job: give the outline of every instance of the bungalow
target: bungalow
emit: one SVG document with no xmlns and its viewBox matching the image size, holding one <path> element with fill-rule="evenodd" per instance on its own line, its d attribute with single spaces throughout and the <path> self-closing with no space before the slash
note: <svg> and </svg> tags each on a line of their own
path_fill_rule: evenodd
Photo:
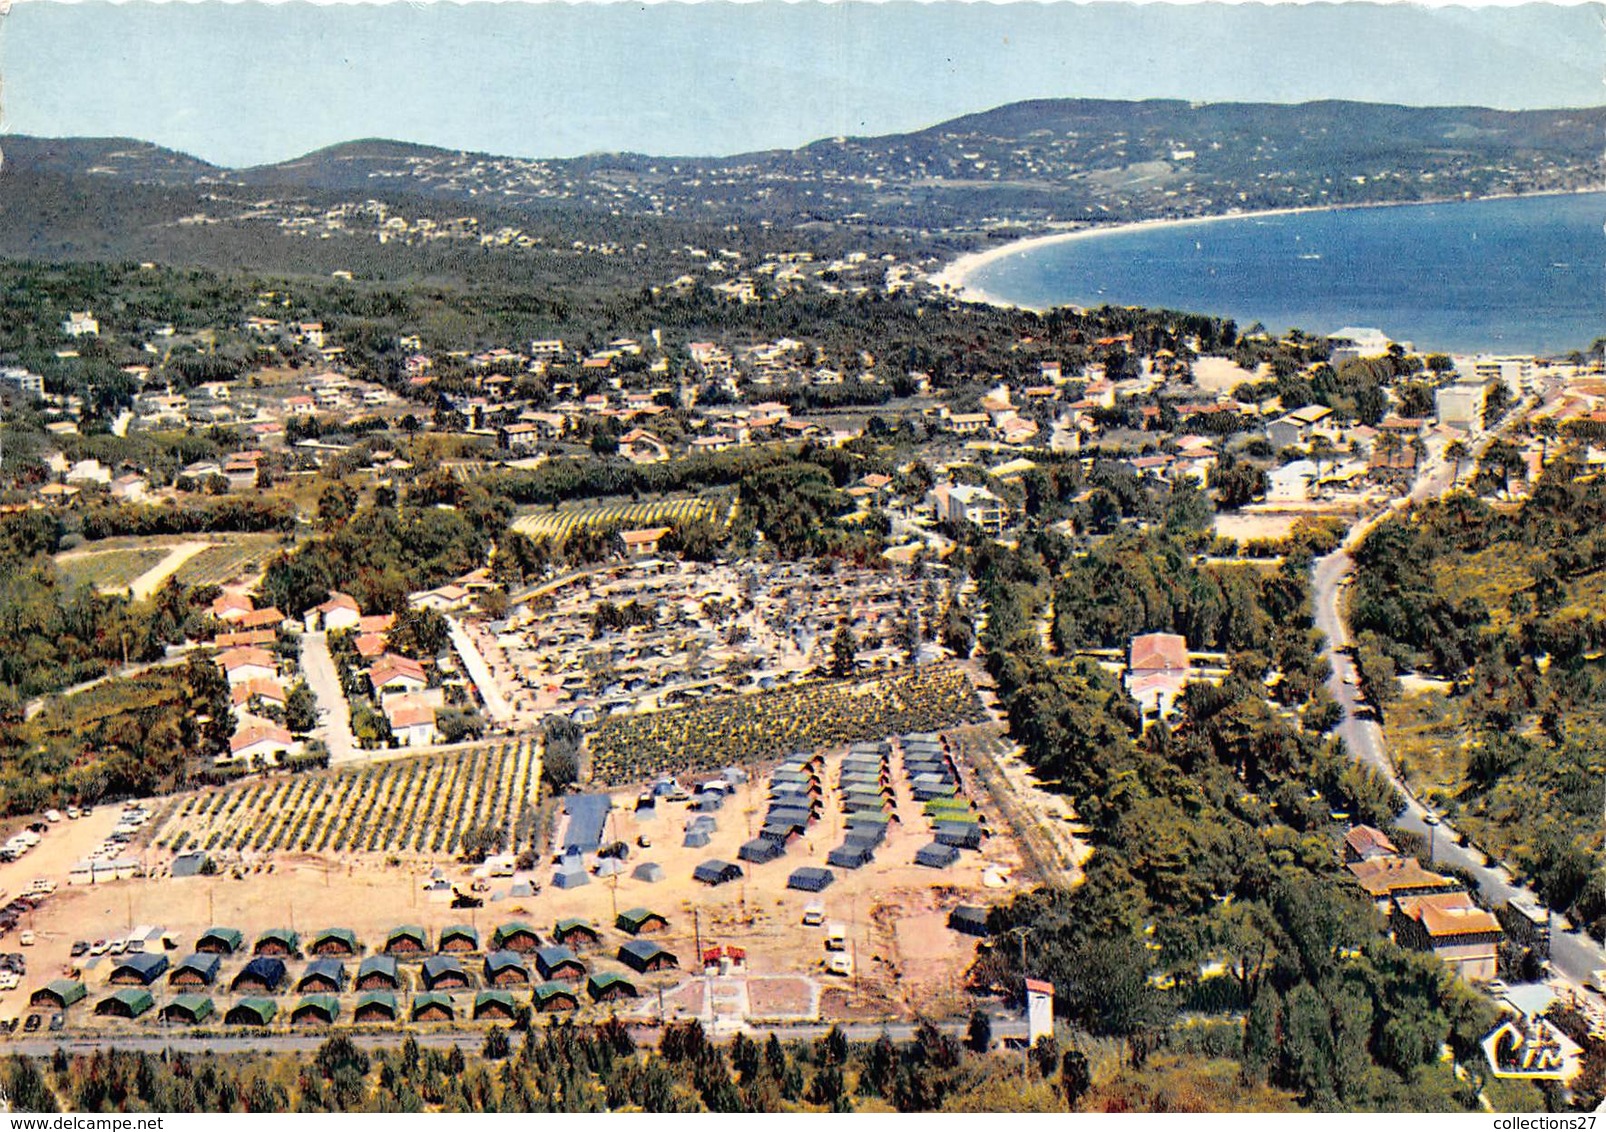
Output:
<svg viewBox="0 0 1606 1132">
<path fill-rule="evenodd" d="M 600 933 L 590 921 L 578 918 L 565 918 L 557 921 L 552 934 L 553 941 L 557 944 L 573 949 L 600 945 Z"/>
<path fill-rule="evenodd" d="M 517 1005 L 513 995 L 505 990 L 492 989 L 479 992 L 475 997 L 472 1014 L 474 1020 L 510 1021 L 515 1017 Z"/>
<path fill-rule="evenodd" d="M 1178 634 L 1151 633 L 1135 636 L 1130 640 L 1126 684 L 1128 692 L 1139 704 L 1145 714 L 1153 712 L 1160 716 L 1169 713 L 1192 674 L 1186 639 Z"/>
<path fill-rule="evenodd" d="M 535 953 L 535 958 L 537 969 L 542 978 L 547 981 L 576 980 L 584 979 L 586 972 L 585 966 L 570 948 L 563 946 L 557 946 L 538 949 Z"/>
<path fill-rule="evenodd" d="M 226 590 L 211 602 L 210 613 L 214 619 L 227 622 L 237 622 L 254 611 L 254 603 L 248 595 Z"/>
<path fill-rule="evenodd" d="M 276 679 L 250 680 L 233 685 L 231 689 L 231 698 L 234 707 L 249 707 L 254 699 L 283 709 L 287 702 L 287 693 L 282 682 Z"/>
<path fill-rule="evenodd" d="M 257 997 L 243 998 L 227 1011 L 224 1020 L 225 1024 L 265 1027 L 271 1024 L 278 1011 L 277 1004 L 271 999 Z"/>
<path fill-rule="evenodd" d="M 398 1016 L 398 1008 L 396 995 L 388 991 L 373 991 L 359 995 L 353 1014 L 353 1021 L 359 1024 L 370 1024 L 395 1022 Z"/>
<path fill-rule="evenodd" d="M 423 691 L 427 686 L 424 668 L 419 662 L 406 657 L 386 653 L 369 668 L 368 675 L 375 694 L 382 695 L 388 692 L 414 693 Z"/>
<path fill-rule="evenodd" d="M 443 613 L 467 608 L 469 593 L 464 587 L 454 584 L 448 584 L 430 590 L 411 593 L 408 598 L 410 607 L 417 609 L 428 609 Z"/>
<path fill-rule="evenodd" d="M 1356 825 L 1345 834 L 1343 858 L 1345 864 L 1370 860 L 1381 857 L 1399 857 L 1398 849 L 1386 835 L 1373 827 L 1365 825 Z"/>
<path fill-rule="evenodd" d="M 115 992 L 95 1005 L 95 1014 L 99 1016 L 131 1019 L 139 1017 L 154 1008 L 154 998 L 149 990 L 142 988 L 128 987 Z"/>
<path fill-rule="evenodd" d="M 142 952 L 123 956 L 113 969 L 108 981 L 111 985 L 147 987 L 156 981 L 170 966 L 165 954 L 146 953 Z"/>
<path fill-rule="evenodd" d="M 358 991 L 400 990 L 401 984 L 397 960 L 389 955 L 380 955 L 366 958 L 359 964 L 355 986 Z"/>
<path fill-rule="evenodd" d="M 619 455 L 635 464 L 651 464 L 665 461 L 670 457 L 667 445 L 655 434 L 644 429 L 636 428 L 626 433 L 619 439 L 618 446 Z"/>
<path fill-rule="evenodd" d="M 440 738 L 436 726 L 436 708 L 418 695 L 404 694 L 389 698 L 383 706 L 393 739 L 398 745 L 406 747 L 419 747 L 433 744 Z"/>
<path fill-rule="evenodd" d="M 187 1025 L 197 1025 L 209 1018 L 215 1011 L 215 1005 L 210 997 L 194 994 L 180 994 L 160 1010 L 160 1017 L 166 1022 Z"/>
<path fill-rule="evenodd" d="M 484 980 L 488 986 L 501 987 L 528 985 L 530 981 L 529 970 L 522 955 L 518 952 L 506 950 L 492 951 L 485 957 L 483 970 Z"/>
<path fill-rule="evenodd" d="M 469 985 L 468 975 L 461 962 L 454 957 L 438 955 L 424 961 L 421 971 L 423 982 L 426 988 L 431 991 L 446 989 L 466 989 Z"/>
<path fill-rule="evenodd" d="M 1427 869 L 1413 859 L 1393 857 L 1379 857 L 1347 864 L 1347 869 L 1381 909 L 1387 909 L 1390 901 L 1404 897 L 1457 892 L 1460 888 L 1459 883 Z"/>
<path fill-rule="evenodd" d="M 300 937 L 294 930 L 274 928 L 263 931 L 258 937 L 253 948 L 253 953 L 258 956 L 291 957 L 299 954 L 300 946 Z"/>
<path fill-rule="evenodd" d="M 268 994 L 276 993 L 285 980 L 286 966 L 282 960 L 274 957 L 259 956 L 250 960 L 232 980 L 230 988 L 233 993 L 245 993 Z"/>
<path fill-rule="evenodd" d="M 300 747 L 290 731 L 268 721 L 253 718 L 231 736 L 228 754 L 214 760 L 220 764 L 278 765 L 286 756 Z"/>
<path fill-rule="evenodd" d="M 400 957 L 422 956 L 428 949 L 428 939 L 426 930 L 422 926 L 412 925 L 403 925 L 392 929 L 387 934 L 383 950 L 385 956 Z"/>
<path fill-rule="evenodd" d="M 660 945 L 650 940 L 634 939 L 625 942 L 619 949 L 616 959 L 641 973 L 648 973 L 678 967 L 678 961 L 675 955 Z"/>
<path fill-rule="evenodd" d="M 332 1025 L 339 1016 L 340 1006 L 338 998 L 331 994 L 314 994 L 304 997 L 294 1008 L 291 1015 L 292 1025 L 306 1025 L 325 1026 Z"/>
<path fill-rule="evenodd" d="M 198 938 L 195 946 L 197 952 L 230 955 L 244 947 L 244 934 L 237 929 L 226 927 L 211 927 Z"/>
<path fill-rule="evenodd" d="M 634 984 L 623 976 L 613 972 L 599 972 L 591 976 L 587 985 L 588 992 L 594 1002 L 601 1003 L 613 1002 L 621 999 L 640 997 Z M 540 995 L 538 990 L 536 1001 L 540 1002 Z"/>
<path fill-rule="evenodd" d="M 638 907 L 627 910 L 618 914 L 615 927 L 632 935 L 651 934 L 668 930 L 668 922 L 665 917 L 647 909 Z"/>
<path fill-rule="evenodd" d="M 277 633 L 271 629 L 261 629 L 259 630 L 244 630 L 221 633 L 214 638 L 213 645 L 220 649 L 230 649 L 240 647 L 262 647 L 273 646 L 277 640 Z"/>
<path fill-rule="evenodd" d="M 250 647 L 228 649 L 217 657 L 217 662 L 224 672 L 230 686 L 252 680 L 267 680 L 277 676 L 277 664 L 273 655 L 265 649 Z"/>
<path fill-rule="evenodd" d="M 344 964 L 337 958 L 318 958 L 309 963 L 294 989 L 299 993 L 313 993 L 338 994 L 344 989 L 346 981 L 346 970 Z"/>
<path fill-rule="evenodd" d="M 497 927 L 492 938 L 492 949 L 526 953 L 533 952 L 540 947 L 539 938 L 534 928 L 521 921 L 510 921 Z"/>
<path fill-rule="evenodd" d="M 672 531 L 668 526 L 643 529 L 622 531 L 619 536 L 629 557 L 647 557 L 656 555 L 659 551 L 659 542 Z"/>
<path fill-rule="evenodd" d="M 29 997 L 29 1006 L 62 1011 L 83 1000 L 87 995 L 87 990 L 81 981 L 66 979 L 56 979 L 35 990 Z"/>
<path fill-rule="evenodd" d="M 455 1010 L 452 998 L 449 994 L 428 992 L 414 995 L 410 1012 L 410 1019 L 415 1022 L 449 1022 L 455 1019 Z"/>
<path fill-rule="evenodd" d="M 461 924 L 445 926 L 441 931 L 438 938 L 438 950 L 443 953 L 460 953 L 475 952 L 480 949 L 480 938 L 476 928 Z"/>
<path fill-rule="evenodd" d="M 1396 942 L 1407 948 L 1432 952 L 1453 969 L 1457 975 L 1470 981 L 1485 981 L 1495 978 L 1498 970 L 1498 948 L 1503 936 L 1499 922 L 1493 914 L 1475 905 L 1467 892 L 1458 892 L 1396 897 L 1390 919 Z"/>
<path fill-rule="evenodd" d="M 198 952 L 190 955 L 180 962 L 170 973 L 168 980 L 169 985 L 175 987 L 200 987 L 214 985 L 221 966 L 221 958 L 217 953 L 207 952 Z"/>
<path fill-rule="evenodd" d="M 386 638 L 383 634 L 375 633 L 359 633 L 354 642 L 354 646 L 359 658 L 364 661 L 373 661 L 386 651 Z"/>
<path fill-rule="evenodd" d="M 331 592 L 329 599 L 314 608 L 308 618 L 309 628 L 321 627 L 325 632 L 334 632 L 356 627 L 360 621 L 362 616 L 360 608 L 354 598 L 346 594 L 338 592 Z"/>
<path fill-rule="evenodd" d="M 237 623 L 244 629 L 272 629 L 276 630 L 283 626 L 287 618 L 277 607 L 269 607 L 261 610 L 253 610 L 247 613 L 242 617 L 237 619 Z"/>
<path fill-rule="evenodd" d="M 537 1012 L 550 1012 L 560 1010 L 576 1010 L 579 1006 L 578 994 L 573 986 L 562 982 L 547 982 L 536 987 L 533 994 L 533 1006 Z"/>
</svg>

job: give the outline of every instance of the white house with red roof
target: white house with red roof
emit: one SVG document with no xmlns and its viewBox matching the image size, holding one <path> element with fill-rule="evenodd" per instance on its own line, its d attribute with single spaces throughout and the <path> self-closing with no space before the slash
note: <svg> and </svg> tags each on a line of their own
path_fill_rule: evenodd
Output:
<svg viewBox="0 0 1606 1132">
<path fill-rule="evenodd" d="M 1150 633 L 1133 637 L 1130 642 L 1126 686 L 1129 693 L 1141 706 L 1146 717 L 1151 711 L 1162 717 L 1170 712 L 1177 697 L 1193 674 L 1185 637 L 1169 633 Z"/>
</svg>

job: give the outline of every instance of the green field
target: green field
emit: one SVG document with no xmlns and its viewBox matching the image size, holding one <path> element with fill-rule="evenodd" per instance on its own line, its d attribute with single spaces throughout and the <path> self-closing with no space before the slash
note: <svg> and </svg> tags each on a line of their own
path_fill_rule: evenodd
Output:
<svg viewBox="0 0 1606 1132">
<path fill-rule="evenodd" d="M 119 591 L 126 589 L 134 579 L 161 562 L 167 555 L 166 549 L 151 546 L 140 548 L 100 550 L 75 554 L 57 560 L 57 567 L 71 586 L 88 585 L 100 590 Z"/>
<path fill-rule="evenodd" d="M 283 546 L 278 535 L 232 533 L 215 536 L 220 543 L 198 554 L 183 564 L 176 574 L 179 583 L 185 587 L 254 580 Z"/>
</svg>

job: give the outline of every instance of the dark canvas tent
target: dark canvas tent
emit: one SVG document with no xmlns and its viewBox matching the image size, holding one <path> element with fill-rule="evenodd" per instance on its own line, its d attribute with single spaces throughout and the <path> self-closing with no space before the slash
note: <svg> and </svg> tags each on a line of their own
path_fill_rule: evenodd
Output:
<svg viewBox="0 0 1606 1132">
<path fill-rule="evenodd" d="M 279 989 L 286 977 L 286 966 L 281 959 L 270 956 L 259 956 L 250 960 L 234 978 L 230 989 L 236 993 L 242 992 L 273 993 Z"/>
<path fill-rule="evenodd" d="M 467 974 L 460 961 L 450 956 L 434 956 L 424 962 L 421 969 L 421 973 L 424 984 L 429 990 L 466 988 L 469 984 Z"/>
<path fill-rule="evenodd" d="M 986 937 L 990 934 L 987 924 L 987 911 L 979 907 L 968 905 L 959 905 L 951 911 L 948 921 L 949 928 L 964 934 L 980 937 Z"/>
<path fill-rule="evenodd" d="M 972 823 L 938 822 L 934 831 L 935 840 L 942 844 L 965 849 L 979 849 L 981 844 L 981 831 L 979 825 Z"/>
<path fill-rule="evenodd" d="M 915 859 L 915 863 L 922 866 L 936 868 L 947 868 L 957 861 L 960 854 L 957 848 L 937 842 L 933 842 L 918 850 Z"/>
<path fill-rule="evenodd" d="M 187 957 L 174 968 L 168 979 L 169 985 L 177 987 L 192 986 L 210 986 L 215 982 L 221 966 L 221 959 L 218 954 L 197 952 Z"/>
<path fill-rule="evenodd" d="M 556 889 L 574 889 L 590 883 L 590 877 L 583 868 L 560 868 L 553 873 L 552 883 Z"/>
<path fill-rule="evenodd" d="M 717 859 L 700 863 L 694 870 L 694 879 L 712 886 L 726 883 L 738 879 L 743 875 L 740 866 Z"/>
<path fill-rule="evenodd" d="M 700 848 L 708 846 L 711 841 L 711 835 L 708 829 L 700 827 L 687 830 L 683 839 L 683 847 Z"/>
<path fill-rule="evenodd" d="M 643 862 L 636 866 L 631 875 L 635 879 L 650 883 L 657 883 L 665 880 L 665 874 L 662 866 L 656 862 Z"/>
<path fill-rule="evenodd" d="M 360 991 L 378 991 L 395 990 L 400 988 L 400 976 L 396 959 L 389 956 L 372 956 L 365 959 L 359 964 L 356 983 L 356 989 Z"/>
<path fill-rule="evenodd" d="M 675 955 L 655 942 L 643 939 L 633 939 L 625 942 L 620 948 L 617 954 L 618 960 L 639 972 L 645 973 L 679 966 Z"/>
<path fill-rule="evenodd" d="M 634 935 L 646 934 L 667 930 L 668 924 L 667 918 L 646 908 L 637 907 L 620 912 L 616 918 L 615 927 Z M 720 862 L 708 862 L 712 864 L 723 864 Z"/>
<path fill-rule="evenodd" d="M 121 958 L 113 969 L 108 982 L 114 985 L 125 986 L 149 986 L 168 969 L 169 964 L 166 955 L 147 953 L 135 953 Z"/>
<path fill-rule="evenodd" d="M 590 921 L 579 918 L 565 918 L 557 921 L 552 934 L 553 941 L 557 944 L 573 948 L 577 946 L 594 945 L 600 942 L 600 932 Z"/>
<path fill-rule="evenodd" d="M 787 882 L 788 888 L 817 893 L 834 882 L 834 874 L 827 869 L 814 866 L 805 866 L 793 871 Z"/>
<path fill-rule="evenodd" d="M 769 863 L 785 855 L 785 847 L 781 842 L 761 836 L 743 844 L 738 851 L 739 859 L 757 864 Z"/>
<path fill-rule="evenodd" d="M 306 994 L 338 994 L 344 989 L 347 976 L 345 966 L 338 958 L 326 957 L 311 961 L 296 984 L 296 992 Z"/>
<path fill-rule="evenodd" d="M 870 863 L 873 859 L 873 854 L 869 846 L 851 843 L 846 843 L 831 850 L 827 855 L 827 863 L 831 866 L 848 869 L 858 869 Z"/>
</svg>

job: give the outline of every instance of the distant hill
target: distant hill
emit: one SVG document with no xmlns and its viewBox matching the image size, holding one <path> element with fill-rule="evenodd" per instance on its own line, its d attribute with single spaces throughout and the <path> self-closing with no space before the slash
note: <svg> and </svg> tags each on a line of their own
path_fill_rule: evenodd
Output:
<svg viewBox="0 0 1606 1132">
<path fill-rule="evenodd" d="M 479 242 L 493 219 L 509 241 L 602 238 L 625 226 L 638 235 L 742 226 L 728 244 L 784 232 L 792 243 L 850 238 L 860 245 L 924 249 L 930 254 L 973 243 L 997 227 L 1115 221 L 1297 206 L 1377 203 L 1597 187 L 1604 181 L 1599 140 L 1606 132 L 1606 108 L 1508 112 L 1471 107 L 1423 108 L 1334 101 L 1291 105 L 1154 101 L 1044 100 L 1013 104 L 902 135 L 821 140 L 804 147 L 717 158 L 612 154 L 557 160 L 468 153 L 377 139 L 349 142 L 273 165 L 231 171 L 139 141 L 6 137 L 0 180 L 0 255 L 163 255 L 213 262 L 251 256 L 269 266 L 284 258 L 285 243 L 267 235 L 383 238 L 398 263 L 440 236 L 416 224 L 475 221 L 455 234 Z M 331 256 L 301 248 L 293 258 L 320 261 Z"/>
</svg>

